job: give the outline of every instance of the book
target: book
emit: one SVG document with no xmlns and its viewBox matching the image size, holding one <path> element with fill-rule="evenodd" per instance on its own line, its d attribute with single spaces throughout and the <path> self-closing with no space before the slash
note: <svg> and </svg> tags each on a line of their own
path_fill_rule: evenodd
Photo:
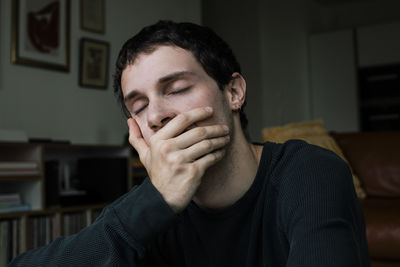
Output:
<svg viewBox="0 0 400 267">
<path fill-rule="evenodd" d="M 0 170 L 0 176 L 28 176 L 32 175 L 32 176 L 41 174 L 39 170 L 22 170 L 4 171 Z"/>
<path fill-rule="evenodd" d="M 20 194 L 16 193 L 0 193 L 0 208 L 4 206 L 17 205 L 21 204 L 21 199 Z"/>
<path fill-rule="evenodd" d="M 38 162 L 32 161 L 0 161 L 0 176 L 4 176 L 31 175 L 38 175 L 40 172 L 40 170 Z"/>
<path fill-rule="evenodd" d="M 62 236 L 61 227 L 61 215 L 60 213 L 56 213 L 53 217 L 52 219 L 52 223 L 53 227 L 52 228 L 52 240 L 56 239 L 58 237 Z"/>
<path fill-rule="evenodd" d="M 19 230 L 20 228 L 19 235 L 19 240 L 18 238 L 19 244 L 18 253 L 22 253 L 22 252 L 26 251 L 27 247 L 27 227 L 27 222 L 28 220 L 26 216 L 23 216 L 19 221 Z"/>
<path fill-rule="evenodd" d="M 23 212 L 31 210 L 31 208 L 29 204 L 18 204 L 20 205 L 16 205 L 4 206 L 0 207 L 0 213 L 20 212 Z"/>
<path fill-rule="evenodd" d="M 13 219 L 12 222 L 12 258 L 16 257 L 19 253 L 19 230 L 20 232 L 19 225 L 19 220 L 17 219 Z"/>
<path fill-rule="evenodd" d="M 7 221 L 0 221 L 0 266 L 7 266 L 8 262 L 9 248 L 9 241 L 8 243 L 9 235 L 9 222 Z"/>
<path fill-rule="evenodd" d="M 34 169 L 38 169 L 39 165 L 37 162 L 33 161 L 0 161 L 0 170 L 4 171 L 9 170 L 19 170 Z"/>
</svg>

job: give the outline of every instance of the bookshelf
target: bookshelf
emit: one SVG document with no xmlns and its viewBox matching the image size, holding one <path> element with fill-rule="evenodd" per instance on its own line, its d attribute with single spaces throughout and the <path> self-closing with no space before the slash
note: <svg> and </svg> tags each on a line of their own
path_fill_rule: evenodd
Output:
<svg viewBox="0 0 400 267">
<path fill-rule="evenodd" d="M 400 83 L 400 64 L 394 64 L 390 65 L 379 66 L 360 68 L 358 72 L 359 76 L 359 95 L 361 127 L 361 130 L 366 131 L 396 131 L 400 130 L 400 93 L 399 89 Z"/>
<path fill-rule="evenodd" d="M 45 143 L 0 143 L 0 267 L 5 266 L 13 258 L 24 251 L 42 246 L 49 243 L 59 236 L 69 236 L 90 225 L 101 212 L 104 207 L 121 195 L 128 191 L 131 186 L 138 183 L 138 176 L 143 177 L 143 172 L 133 176 L 133 161 L 130 148 L 126 146 L 100 145 L 80 145 Z"/>
<path fill-rule="evenodd" d="M 42 193 L 44 189 L 43 164 L 43 155 L 41 146 L 36 144 L 18 143 L 0 143 L 0 162 L 3 163 L 0 168 L 0 181 L 1 185 L 0 190 L 0 194 L 12 193 L 16 193 L 20 195 L 23 202 L 29 205 L 30 209 L 35 210 L 39 210 L 43 208 L 44 201 Z"/>
</svg>

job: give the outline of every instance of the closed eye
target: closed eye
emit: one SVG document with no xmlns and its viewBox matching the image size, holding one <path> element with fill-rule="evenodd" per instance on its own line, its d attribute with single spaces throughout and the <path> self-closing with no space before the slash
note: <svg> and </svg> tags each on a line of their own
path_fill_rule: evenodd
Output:
<svg viewBox="0 0 400 267">
<path fill-rule="evenodd" d="M 172 95 L 177 94 L 183 93 L 190 89 L 191 87 L 190 85 L 189 87 L 181 88 L 183 89 L 174 90 L 168 93 Z"/>
<path fill-rule="evenodd" d="M 138 109 L 136 111 L 135 109 L 133 113 L 135 114 L 133 115 L 137 115 L 147 107 L 147 103 L 146 105 L 144 105 Z"/>
<path fill-rule="evenodd" d="M 138 98 L 133 100 L 131 104 L 130 105 L 131 109 L 130 110 L 133 115 L 137 115 L 142 111 L 148 106 L 148 99 L 145 97 L 140 97 Z"/>
</svg>

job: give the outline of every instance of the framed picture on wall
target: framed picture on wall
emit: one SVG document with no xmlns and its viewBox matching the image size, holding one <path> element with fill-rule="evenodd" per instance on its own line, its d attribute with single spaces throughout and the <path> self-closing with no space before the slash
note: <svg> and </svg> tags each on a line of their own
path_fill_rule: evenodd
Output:
<svg viewBox="0 0 400 267">
<path fill-rule="evenodd" d="M 13 11 L 12 18 L 12 45 L 11 58 L 13 63 L 27 65 L 55 70 L 65 71 L 69 71 L 69 41 L 70 31 L 69 27 L 70 19 L 70 0 L 12 0 L 12 6 Z"/>
<path fill-rule="evenodd" d="M 82 38 L 80 42 L 80 67 L 79 84 L 84 87 L 89 87 L 103 89 L 107 89 L 108 75 L 109 44 L 107 42 L 85 38 Z"/>
<path fill-rule="evenodd" d="M 82 29 L 93 32 L 100 33 L 105 33 L 105 9 L 104 4 L 105 6 L 104 0 L 80 0 L 80 24 Z"/>
</svg>

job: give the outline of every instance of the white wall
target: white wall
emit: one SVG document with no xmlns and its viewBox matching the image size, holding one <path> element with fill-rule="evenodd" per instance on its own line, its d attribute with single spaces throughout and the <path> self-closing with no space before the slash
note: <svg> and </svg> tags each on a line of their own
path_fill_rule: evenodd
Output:
<svg viewBox="0 0 400 267">
<path fill-rule="evenodd" d="M 309 57 L 309 36 L 313 33 L 329 32 L 392 21 L 400 18 L 400 0 L 359 0 L 355 1 L 337 0 L 283 0 L 279 1 L 271 0 L 248 0 L 245 5 L 239 1 L 232 1 L 228 4 L 223 0 L 203 0 L 203 4 L 210 7 L 203 10 L 203 19 L 205 24 L 213 28 L 230 43 L 240 62 L 250 86 L 248 92 L 252 93 L 248 98 L 249 105 L 247 112 L 250 123 L 250 135 L 257 141 L 262 128 L 321 117 L 324 113 L 329 114 L 328 128 L 332 130 L 358 130 L 357 113 L 354 108 L 357 104 L 353 89 L 346 99 L 346 107 L 352 107 L 348 120 L 341 121 L 340 117 L 335 117 L 335 108 L 331 106 L 328 110 L 322 111 L 322 106 L 315 102 L 315 94 L 326 99 L 338 93 L 332 92 L 325 88 L 323 92 L 312 92 L 310 79 L 311 75 Z M 341 116 L 350 109 L 337 109 Z M 347 76 L 343 79 L 352 82 L 357 78 Z M 338 97 L 343 98 L 347 94 L 342 89 Z M 350 70 L 353 66 L 346 66 Z M 260 44 L 254 43 L 260 40 Z M 319 111 L 316 113 L 316 105 Z M 211 7 L 215 9 L 210 12 Z"/>
<path fill-rule="evenodd" d="M 106 29 L 105 34 L 96 34 L 79 30 L 79 1 L 71 0 L 71 6 L 70 73 L 60 72 L 14 64 L 10 64 L 11 24 L 11 0 L 2 0 L 0 4 L 0 123 L 0 129 L 17 129 L 26 131 L 29 137 L 36 137 L 69 140 L 75 143 L 121 144 L 126 131 L 125 122 L 113 96 L 112 83 L 112 74 L 116 57 L 123 42 L 134 34 L 141 28 L 160 19 L 172 19 L 178 21 L 184 21 L 201 22 L 201 0 L 171 0 L 167 1 L 159 0 L 140 0 L 132 1 L 128 0 L 106 1 Z M 98 90 L 83 88 L 78 86 L 79 41 L 83 36 L 106 41 L 110 43 L 110 55 L 109 80 L 107 90 Z"/>
<path fill-rule="evenodd" d="M 379 24 L 397 20 L 400 18 L 400 2 L 397 0 L 355 0 L 351 1 L 345 0 L 339 0 L 325 1 L 319 0 L 318 3 L 314 3 L 312 6 L 312 13 L 310 17 L 311 21 L 310 28 L 311 32 L 323 32 L 356 27 L 366 25 Z"/>
<path fill-rule="evenodd" d="M 308 63 L 308 9 L 309 11 L 308 1 L 289 0 L 281 1 L 274 1 L 260 1 L 259 14 L 261 21 L 261 43 L 262 73 L 262 110 L 263 122 L 262 127 L 280 125 L 291 122 L 306 120 L 310 118 L 310 102 Z"/>
<path fill-rule="evenodd" d="M 211 27 L 229 43 L 242 66 L 243 72 L 248 84 L 247 97 L 248 105 L 246 110 L 249 120 L 249 127 L 250 135 L 254 141 L 261 141 L 261 131 L 263 127 L 279 125 L 289 122 L 304 120 L 310 118 L 308 75 L 308 51 L 307 47 L 308 25 L 308 0 L 301 1 L 295 0 L 276 1 L 272 0 L 249 0 L 244 6 L 242 1 L 230 1 L 228 6 L 224 0 L 203 0 L 203 21 L 205 25 Z"/>
<path fill-rule="evenodd" d="M 261 136 L 262 114 L 261 112 L 262 100 L 260 96 L 262 91 L 261 74 L 260 41 L 259 18 L 253 14 L 258 12 L 257 0 L 250 0 L 246 1 L 246 5 L 242 5 L 244 1 L 238 0 L 231 0 L 228 6 L 225 1 L 204 0 L 202 8 L 203 20 L 202 18 L 203 25 L 210 27 L 230 45 L 241 66 L 243 75 L 246 80 L 247 86 L 247 94 L 246 92 L 247 105 L 244 109 L 249 121 L 248 131 L 252 141 L 261 141 Z"/>
<path fill-rule="evenodd" d="M 373 25 L 361 27 L 357 29 L 358 59 L 358 65 L 361 67 L 367 67 L 383 65 L 398 64 L 400 61 L 400 22 L 398 21 L 395 23 Z"/>
<path fill-rule="evenodd" d="M 325 125 L 328 130 L 341 131 L 359 131 L 359 106 L 358 101 L 357 78 L 354 43 L 353 30 L 342 30 L 328 33 L 317 34 L 310 37 L 310 61 L 311 99 L 312 107 L 311 112 L 313 118 L 320 118 L 324 119 Z"/>
</svg>

